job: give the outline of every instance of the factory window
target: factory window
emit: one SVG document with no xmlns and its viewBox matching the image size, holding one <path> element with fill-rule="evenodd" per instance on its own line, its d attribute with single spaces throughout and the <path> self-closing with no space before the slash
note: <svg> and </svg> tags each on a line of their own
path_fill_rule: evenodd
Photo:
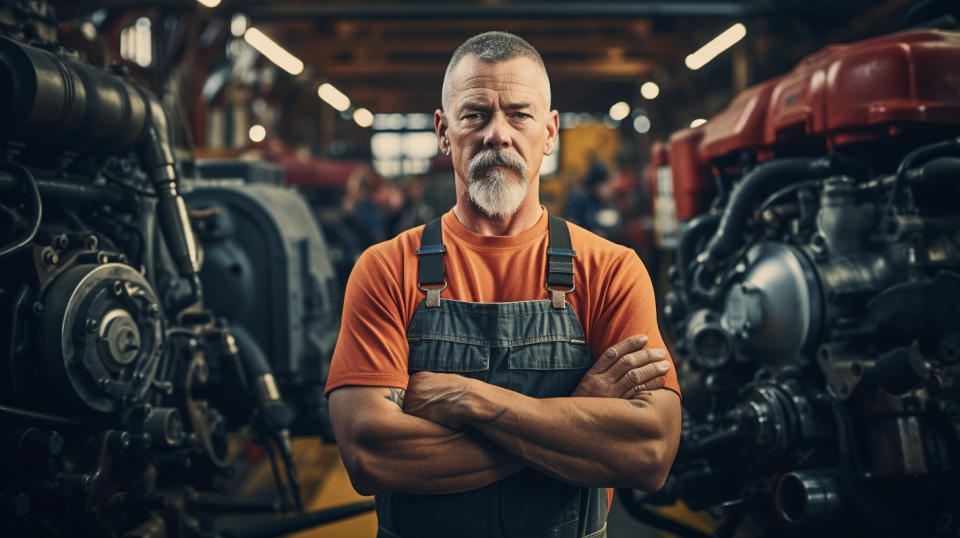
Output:
<svg viewBox="0 0 960 538">
<path fill-rule="evenodd" d="M 151 24 L 150 19 L 146 17 L 139 17 L 134 24 L 122 30 L 120 36 L 120 51 L 121 57 L 134 62 L 142 67 L 148 67 L 152 62 L 152 47 Z"/>
<path fill-rule="evenodd" d="M 438 152 L 436 136 L 432 129 L 432 117 L 428 114 L 378 114 L 374 116 L 373 127 L 376 132 L 371 136 L 371 148 L 374 169 L 385 177 L 426 173 L 429 169 L 431 160 Z"/>
</svg>

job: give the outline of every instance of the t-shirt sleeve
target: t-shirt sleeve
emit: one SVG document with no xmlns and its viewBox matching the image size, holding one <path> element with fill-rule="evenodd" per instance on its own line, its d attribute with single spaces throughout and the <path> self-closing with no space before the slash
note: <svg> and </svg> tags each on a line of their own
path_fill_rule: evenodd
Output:
<svg viewBox="0 0 960 538">
<path fill-rule="evenodd" d="M 354 266 L 346 286 L 340 332 L 333 356 L 325 389 L 327 395 L 337 388 L 350 385 L 395 387 L 405 389 L 408 382 L 408 349 L 405 332 L 399 270 L 400 263 L 390 264 L 384 256 L 373 247 L 362 254 Z"/>
<path fill-rule="evenodd" d="M 609 268 L 609 272 L 605 280 L 605 289 L 601 290 L 600 304 L 591 331 L 591 351 L 595 357 L 599 357 L 607 348 L 628 337 L 639 334 L 645 334 L 649 337 L 645 349 L 664 349 L 668 354 L 668 360 L 671 366 L 666 375 L 664 387 L 681 395 L 674 364 L 664 343 L 658 326 L 656 301 L 651 280 L 641 260 L 634 251 L 627 251 Z"/>
</svg>

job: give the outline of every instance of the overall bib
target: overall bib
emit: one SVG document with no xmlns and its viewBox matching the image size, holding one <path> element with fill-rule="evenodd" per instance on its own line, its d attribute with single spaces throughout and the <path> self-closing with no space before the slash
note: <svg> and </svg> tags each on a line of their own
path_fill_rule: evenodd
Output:
<svg viewBox="0 0 960 538">
<path fill-rule="evenodd" d="M 416 310 L 407 332 L 409 347 L 409 373 L 424 371 L 452 373 L 480 380 L 537 398 L 569 396 L 593 362 L 579 321 L 563 296 L 573 289 L 573 266 L 569 232 L 563 220 L 550 214 L 547 283 L 552 299 L 501 303 L 474 303 L 440 299 L 439 294 L 446 287 L 440 218 L 426 225 L 418 252 L 419 259 L 419 287 L 428 294 Z M 463 537 L 594 538 L 606 536 L 607 497 L 605 489 L 575 487 L 529 468 L 493 484 L 466 492 L 442 495 L 384 494 L 377 496 L 378 538 L 459 538 Z"/>
</svg>

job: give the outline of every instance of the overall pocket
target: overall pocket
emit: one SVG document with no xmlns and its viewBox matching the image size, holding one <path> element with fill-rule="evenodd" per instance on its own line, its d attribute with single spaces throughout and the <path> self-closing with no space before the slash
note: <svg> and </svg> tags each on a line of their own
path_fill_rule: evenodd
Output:
<svg viewBox="0 0 960 538">
<path fill-rule="evenodd" d="M 429 338 L 412 340 L 409 344 L 409 352 L 408 373 L 412 374 L 417 372 L 424 371 L 444 373 L 452 373 L 485 381 L 489 379 L 490 359 L 489 348 L 450 340 Z"/>
<path fill-rule="evenodd" d="M 532 397 L 541 398 L 569 396 L 579 383 L 586 371 L 592 366 L 593 362 L 586 345 L 580 342 L 562 341 L 550 341 L 511 348 L 507 359 L 508 379 L 508 388 Z"/>
</svg>

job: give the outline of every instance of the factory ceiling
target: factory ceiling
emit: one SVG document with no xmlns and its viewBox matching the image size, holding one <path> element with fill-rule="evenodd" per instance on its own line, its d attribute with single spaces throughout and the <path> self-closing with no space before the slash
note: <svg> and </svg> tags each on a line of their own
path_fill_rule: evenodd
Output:
<svg viewBox="0 0 960 538">
<path fill-rule="evenodd" d="M 218 22 L 225 29 L 232 14 L 240 13 L 305 63 L 304 72 L 295 77 L 280 73 L 274 90 L 286 99 L 315 91 L 318 83 L 331 82 L 357 104 L 376 112 L 429 112 L 437 107 L 442 73 L 453 49 L 468 36 L 490 29 L 508 30 L 523 36 L 541 51 L 553 81 L 555 106 L 564 111 L 605 112 L 616 101 L 638 102 L 640 84 L 654 80 L 662 89 L 658 106 L 687 106 L 700 102 L 726 102 L 738 89 L 789 70 L 801 58 L 828 43 L 848 41 L 906 27 L 908 14 L 918 3 L 905 0 L 773 0 L 674 2 L 499 1 L 395 2 L 276 0 L 270 1 L 224 0 L 214 8 L 205 8 L 193 0 L 170 0 L 151 3 L 115 0 L 81 1 L 56 3 L 61 20 L 86 16 L 101 8 L 116 22 L 148 7 L 158 13 L 190 20 L 190 32 L 201 34 Z M 698 71 L 686 68 L 684 57 L 736 22 L 745 24 L 748 38 Z"/>
</svg>

